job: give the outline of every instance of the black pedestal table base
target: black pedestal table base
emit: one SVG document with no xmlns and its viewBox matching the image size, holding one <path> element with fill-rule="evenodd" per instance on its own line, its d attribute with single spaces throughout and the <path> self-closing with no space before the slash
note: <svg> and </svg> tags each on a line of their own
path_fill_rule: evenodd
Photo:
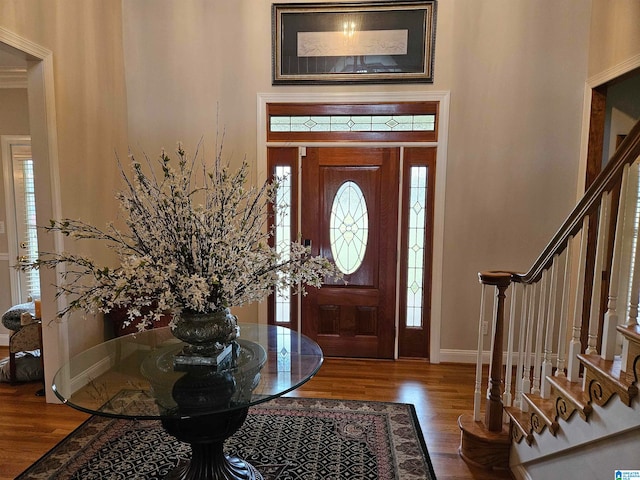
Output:
<svg viewBox="0 0 640 480">
<path fill-rule="evenodd" d="M 241 408 L 227 412 L 183 419 L 163 419 L 162 423 L 166 431 L 178 439 L 191 445 L 192 455 L 190 462 L 182 461 L 164 480 L 263 480 L 262 475 L 249 463 L 237 457 L 225 455 L 223 449 L 224 441 L 236 432 L 243 424 L 247 416 L 248 408 Z"/>
</svg>

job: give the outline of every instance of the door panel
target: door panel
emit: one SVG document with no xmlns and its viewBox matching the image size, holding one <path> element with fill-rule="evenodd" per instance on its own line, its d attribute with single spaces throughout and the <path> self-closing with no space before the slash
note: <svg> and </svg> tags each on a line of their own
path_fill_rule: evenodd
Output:
<svg viewBox="0 0 640 480">
<path fill-rule="evenodd" d="M 340 206 L 341 216 L 334 224 L 334 246 L 336 235 L 341 236 L 343 248 L 336 249 L 337 255 L 342 255 L 355 242 L 367 243 L 361 262 L 356 270 L 344 276 L 344 281 L 326 282 L 321 289 L 311 289 L 303 301 L 302 331 L 317 341 L 327 356 L 393 358 L 395 341 L 395 270 L 396 266 L 399 153 L 397 148 L 307 148 L 307 154 L 302 163 L 302 237 L 311 240 L 312 253 L 335 261 L 331 243 L 331 213 L 339 188 L 347 182 L 357 185 L 354 202 Z M 366 223 L 358 222 L 357 216 L 366 212 Z M 362 193 L 362 199 L 357 194 L 358 188 Z"/>
</svg>

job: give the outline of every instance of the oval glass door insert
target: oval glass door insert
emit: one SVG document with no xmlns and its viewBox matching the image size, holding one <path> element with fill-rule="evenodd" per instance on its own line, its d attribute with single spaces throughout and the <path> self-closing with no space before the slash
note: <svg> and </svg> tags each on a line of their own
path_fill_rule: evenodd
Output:
<svg viewBox="0 0 640 480">
<path fill-rule="evenodd" d="M 368 214 L 366 202 L 362 190 L 354 181 L 347 181 L 340 186 L 334 197 L 331 209 L 330 224 L 330 242 L 332 254 L 337 267 L 346 275 L 353 273 L 361 266 L 365 255 L 368 238 Z"/>
</svg>

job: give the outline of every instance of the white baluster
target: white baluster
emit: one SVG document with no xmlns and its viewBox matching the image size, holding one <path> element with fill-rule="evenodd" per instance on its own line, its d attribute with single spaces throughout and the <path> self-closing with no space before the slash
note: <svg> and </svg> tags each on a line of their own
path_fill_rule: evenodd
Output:
<svg viewBox="0 0 640 480">
<path fill-rule="evenodd" d="M 583 225 L 581 231 L 581 236 L 576 285 L 575 292 L 575 300 L 573 314 L 572 338 L 570 342 L 569 349 L 567 375 L 569 381 L 576 382 L 579 380 L 579 371 L 580 363 L 577 356 L 581 351 L 581 327 L 583 307 L 585 279 L 587 249 L 589 228 L 589 217 L 585 216 L 583 220 Z"/>
<path fill-rule="evenodd" d="M 560 322 L 558 330 L 559 334 L 558 339 L 558 353 L 557 366 L 555 374 L 556 377 L 565 377 L 565 365 L 566 343 L 566 339 L 570 332 L 566 331 L 569 313 L 569 301 L 571 281 L 570 279 L 571 263 L 571 258 L 573 250 L 573 236 L 569 236 L 565 252 L 565 262 L 563 278 L 562 305 L 561 307 Z"/>
<path fill-rule="evenodd" d="M 487 371 L 491 372 L 493 363 L 493 357 L 490 353 L 494 351 L 495 337 L 495 323 L 497 315 L 498 303 L 498 299 L 497 295 L 493 295 L 493 301 L 494 299 L 493 308 L 491 319 L 491 322 L 487 323 L 492 327 L 488 330 L 490 337 L 490 341 L 489 370 Z M 491 390 L 491 384 L 492 383 L 488 382 L 486 396 L 487 400 L 490 396 Z"/>
<path fill-rule="evenodd" d="M 536 337 L 534 346 L 535 352 L 534 358 L 533 377 L 532 394 L 539 395 L 541 391 L 540 386 L 540 380 L 542 357 L 542 339 L 545 320 L 545 310 L 547 291 L 547 282 L 548 270 L 543 270 L 542 277 L 540 284 L 540 293 L 536 329 Z"/>
<path fill-rule="evenodd" d="M 627 313 L 627 317 L 625 325 L 629 327 L 637 324 L 640 283 L 640 243 L 634 231 L 632 240 L 630 258 L 629 263 L 633 265 L 633 274 L 631 280 L 631 286 L 629 289 L 629 293 Z M 640 203 L 640 181 L 637 162 L 634 163 L 633 178 L 634 194 L 635 202 L 633 211 L 629 216 L 633 218 L 634 224 L 635 222 L 637 213 L 640 209 L 637 203 Z"/>
<path fill-rule="evenodd" d="M 541 391 L 540 395 L 544 398 L 550 398 L 550 385 L 547 380 L 547 376 L 551 376 L 553 369 L 551 358 L 553 339 L 553 331 L 555 323 L 556 305 L 556 296 L 558 280 L 558 271 L 557 264 L 558 255 L 556 254 L 552 260 L 550 285 L 549 292 L 549 298 L 546 321 L 546 327 L 543 360 L 541 370 Z"/>
<path fill-rule="evenodd" d="M 636 237 L 635 240 L 634 257 L 632 258 L 633 266 L 633 273 L 631 281 L 630 295 L 628 307 L 628 317 L 625 326 L 630 327 L 637 325 L 638 321 L 638 306 L 640 294 L 640 243 Z M 628 364 L 628 353 L 629 341 L 624 338 L 621 356 L 621 371 L 626 372 L 634 366 Z M 640 198 L 636 200 L 640 203 Z"/>
<path fill-rule="evenodd" d="M 536 293 L 540 290 L 540 281 L 539 281 L 532 285 L 530 289 L 529 308 L 527 325 L 528 324 L 526 339 L 526 346 L 524 352 L 524 364 L 522 386 L 522 393 L 525 394 L 531 393 L 532 386 L 531 377 L 531 365 L 533 350 L 533 332 L 535 324 L 535 319 L 536 315 L 535 304 Z M 522 403 L 521 409 L 524 413 L 528 411 L 528 403 L 524 401 Z"/>
<path fill-rule="evenodd" d="M 517 283 L 512 284 L 510 295 L 510 306 L 509 321 L 507 341 L 507 353 L 505 369 L 505 387 L 503 395 L 503 406 L 511 406 L 513 396 L 511 390 L 512 386 L 513 358 L 513 341 L 515 326 L 517 295 Z M 503 419 L 504 423 L 508 422 L 508 416 L 505 412 Z"/>
<path fill-rule="evenodd" d="M 619 317 L 617 309 L 617 301 L 620 282 L 620 264 L 625 228 L 624 224 L 628 177 L 629 171 L 628 163 L 624 168 L 619 199 L 615 233 L 613 254 L 608 297 L 607 310 L 604 317 L 602 339 L 601 355 L 604 360 L 613 360 L 616 350 L 618 333 L 616 329 L 619 323 Z"/>
<path fill-rule="evenodd" d="M 478 340 L 476 366 L 476 374 L 474 394 L 474 421 L 481 421 L 482 418 L 480 413 L 482 397 L 482 369 L 483 363 L 482 359 L 483 349 L 483 326 L 484 318 L 485 296 L 485 284 L 482 284 L 481 289 L 481 300 L 479 321 L 478 330 Z"/>
<path fill-rule="evenodd" d="M 609 192 L 604 192 L 601 199 L 597 241 L 596 248 L 596 256 L 594 269 L 594 273 L 589 322 L 587 354 L 597 354 L 597 339 L 599 324 L 601 300 L 602 277 L 605 260 L 605 253 L 607 248 L 610 201 L 610 196 Z"/>
<path fill-rule="evenodd" d="M 522 410 L 523 372 L 524 372 L 525 346 L 525 342 L 528 322 L 527 321 L 527 308 L 530 288 L 529 285 L 522 283 L 522 293 L 521 312 L 519 326 L 518 351 L 518 363 L 516 371 L 516 385 L 514 402 L 514 406 Z"/>
<path fill-rule="evenodd" d="M 637 324 L 640 286 L 640 248 L 636 245 L 633 261 L 634 266 L 628 310 L 628 318 L 625 324 L 627 326 L 633 326 Z"/>
</svg>

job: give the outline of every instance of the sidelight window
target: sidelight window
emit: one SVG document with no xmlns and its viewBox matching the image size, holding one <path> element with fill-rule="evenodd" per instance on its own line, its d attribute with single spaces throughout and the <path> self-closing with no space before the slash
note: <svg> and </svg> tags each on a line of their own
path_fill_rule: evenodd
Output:
<svg viewBox="0 0 640 480">
<path fill-rule="evenodd" d="M 291 197 L 292 188 L 291 181 L 291 166 L 275 166 L 275 177 L 278 184 L 276 196 L 274 227 L 274 237 L 276 253 L 285 261 L 289 258 L 290 251 L 292 218 Z M 289 323 L 291 316 L 291 292 L 289 288 L 277 288 L 275 298 L 275 320 L 279 323 Z"/>
<path fill-rule="evenodd" d="M 427 180 L 427 166 L 411 166 L 410 171 L 409 200 L 408 211 L 408 241 L 406 254 L 407 258 L 406 327 L 421 327 L 423 322 L 423 300 L 425 244 L 426 222 Z"/>
</svg>

